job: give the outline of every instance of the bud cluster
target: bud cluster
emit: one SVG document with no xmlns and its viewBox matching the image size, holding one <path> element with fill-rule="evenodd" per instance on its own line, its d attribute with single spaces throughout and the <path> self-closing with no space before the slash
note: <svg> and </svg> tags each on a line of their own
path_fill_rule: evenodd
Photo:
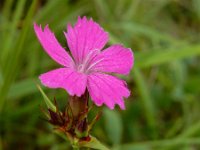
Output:
<svg viewBox="0 0 200 150">
<path fill-rule="evenodd" d="M 90 137 L 89 132 L 94 124 L 99 118 L 100 117 L 100 113 L 98 113 L 94 119 L 89 123 L 87 118 L 88 114 L 92 107 L 93 106 L 89 107 L 88 105 L 89 95 L 87 91 L 80 97 L 74 96 L 69 97 L 68 103 L 64 111 L 60 111 L 57 104 L 56 100 L 53 101 L 55 101 L 56 111 L 51 110 L 53 109 L 48 109 L 48 115 L 47 113 L 48 121 L 48 122 L 54 126 L 56 130 L 58 130 L 64 133 L 65 133 L 70 141 L 73 145 L 77 145 L 79 142 L 84 141 L 90 141 Z"/>
</svg>

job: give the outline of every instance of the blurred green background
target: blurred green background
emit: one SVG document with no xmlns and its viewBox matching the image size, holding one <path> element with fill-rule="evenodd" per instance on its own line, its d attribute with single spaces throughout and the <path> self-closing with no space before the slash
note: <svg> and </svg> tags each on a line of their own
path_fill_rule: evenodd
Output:
<svg viewBox="0 0 200 150">
<path fill-rule="evenodd" d="M 128 77 L 124 77 L 127 81 L 132 94 L 130 98 L 126 101 L 126 110 L 122 111 L 117 107 L 113 112 L 103 107 L 103 115 L 91 133 L 105 144 L 114 150 L 200 150 L 200 61 L 199 57 L 200 53 L 200 0 L 2 0 L 0 2 L 0 149 L 7 150 L 30 150 L 35 149 L 62 150 L 71 149 L 70 144 L 61 137 L 53 132 L 52 126 L 42 119 L 43 115 L 40 110 L 40 106 L 45 107 L 43 99 L 35 84 L 39 83 L 38 78 L 39 75 L 58 66 L 42 49 L 33 31 L 33 21 L 44 26 L 48 24 L 63 46 L 67 47 L 63 32 L 66 28 L 67 22 L 75 23 L 78 16 L 84 16 L 91 17 L 101 25 L 105 30 L 109 32 L 110 38 L 108 45 L 116 43 L 123 43 L 125 46 L 133 49 L 135 56 L 135 65 L 131 73 Z M 67 93 L 61 89 L 56 90 L 52 89 L 43 88 L 51 100 L 56 97 L 61 108 L 66 102 Z M 96 107 L 94 111 L 100 110 Z"/>
</svg>

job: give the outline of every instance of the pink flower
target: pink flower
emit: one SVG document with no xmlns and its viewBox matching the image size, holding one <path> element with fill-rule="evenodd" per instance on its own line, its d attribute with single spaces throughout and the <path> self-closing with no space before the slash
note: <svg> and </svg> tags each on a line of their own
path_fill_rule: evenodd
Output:
<svg viewBox="0 0 200 150">
<path fill-rule="evenodd" d="M 39 77 L 43 85 L 44 85 L 50 88 L 63 88 L 72 96 L 81 96 L 86 90 L 88 90 L 92 100 L 97 106 L 101 106 L 103 104 L 107 105 L 110 109 L 114 108 L 115 104 L 119 105 L 121 109 L 125 109 L 124 101 L 123 98 L 126 98 L 131 94 L 126 85 L 126 82 L 109 74 L 114 73 L 126 75 L 130 73 L 131 67 L 132 69 L 134 59 L 132 50 L 128 48 L 123 47 L 122 45 L 118 44 L 113 45 L 103 50 L 102 49 L 108 41 L 108 33 L 103 30 L 98 24 L 91 19 L 89 20 L 85 17 L 81 18 L 79 17 L 77 22 L 73 28 L 69 23 L 67 27 L 67 32 L 64 32 L 72 57 L 70 55 L 58 42 L 55 36 L 51 31 L 47 24 L 43 31 L 41 27 L 34 23 L 34 29 L 39 40 L 44 49 L 52 59 L 59 63 L 62 67 L 48 72 L 43 74 Z"/>
</svg>

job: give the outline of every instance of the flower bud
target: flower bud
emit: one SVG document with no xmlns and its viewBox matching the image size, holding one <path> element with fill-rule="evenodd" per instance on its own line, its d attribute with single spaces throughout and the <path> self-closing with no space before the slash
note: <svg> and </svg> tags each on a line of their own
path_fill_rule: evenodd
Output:
<svg viewBox="0 0 200 150">
<path fill-rule="evenodd" d="M 78 138 L 81 138 L 89 136 L 88 135 L 88 125 L 86 117 L 85 119 L 84 119 L 79 122 L 78 123 L 75 129 L 75 133 Z"/>
</svg>

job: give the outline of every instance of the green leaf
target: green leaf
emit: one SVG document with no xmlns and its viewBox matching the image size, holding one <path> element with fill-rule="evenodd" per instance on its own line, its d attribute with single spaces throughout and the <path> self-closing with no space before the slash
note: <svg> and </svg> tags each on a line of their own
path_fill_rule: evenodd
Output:
<svg viewBox="0 0 200 150">
<path fill-rule="evenodd" d="M 138 142 L 126 144 L 121 145 L 113 149 L 118 150 L 118 149 L 121 150 L 146 150 L 158 148 L 158 149 L 165 148 L 171 146 L 176 146 L 193 145 L 200 145 L 200 139 L 198 138 L 186 138 L 182 139 L 168 139 L 158 140 L 142 142 Z"/>
<path fill-rule="evenodd" d="M 23 14 L 23 10 L 25 6 L 26 0 L 20 0 L 22 1 L 18 1 L 16 8 L 14 12 L 13 18 L 11 23 L 9 27 L 9 32 L 5 38 L 4 45 L 1 56 L 2 61 L 4 59 L 6 60 L 3 61 L 6 62 L 6 61 L 9 56 L 8 56 L 10 52 L 11 48 L 13 45 L 14 40 L 16 37 L 15 32 L 17 31 L 18 23 L 20 21 L 21 17 Z"/>
<path fill-rule="evenodd" d="M 104 0 L 94 0 L 94 3 L 96 6 L 97 11 L 99 16 L 102 16 L 100 17 L 106 20 L 108 18 L 112 18 L 112 15 L 109 8 L 108 7 L 107 2 Z"/>
<path fill-rule="evenodd" d="M 51 0 L 47 2 L 46 5 L 44 5 L 42 9 L 41 8 L 40 13 L 37 14 L 40 14 L 36 16 L 37 21 L 41 22 L 42 21 L 50 17 L 49 15 L 52 11 L 53 10 L 56 8 L 61 8 L 59 7 L 65 4 L 65 1 L 61 0 L 55 0 L 57 1 Z"/>
<path fill-rule="evenodd" d="M 193 8 L 192 10 L 196 13 L 199 19 L 200 19 L 200 8 L 199 10 L 200 6 L 200 1 L 198 0 L 192 0 Z"/>
<path fill-rule="evenodd" d="M 100 150 L 108 150 L 110 149 L 105 146 L 98 140 L 94 137 L 92 136 L 90 136 L 91 140 L 88 142 L 81 142 L 78 144 L 82 147 L 86 147 Z"/>
<path fill-rule="evenodd" d="M 38 91 L 36 87 L 35 86 L 35 81 L 37 81 L 37 79 L 35 78 L 27 78 L 29 79 L 25 79 L 21 81 L 14 83 L 11 87 L 8 94 L 7 98 L 10 100 L 17 99 L 15 98 L 20 98 L 27 95 L 33 94 L 33 93 Z"/>
<path fill-rule="evenodd" d="M 131 145 L 124 145 L 120 146 L 122 145 L 112 148 L 112 150 L 150 150 L 150 147 L 147 145 L 141 145 L 143 144 L 139 145 L 133 145 L 129 144 Z"/>
<path fill-rule="evenodd" d="M 200 45 L 198 44 L 196 45 L 189 45 L 178 48 L 172 48 L 163 50 L 153 51 L 152 53 L 152 51 L 141 53 L 136 53 L 135 56 L 135 66 L 137 66 L 139 68 L 143 68 L 150 67 L 155 65 L 159 65 L 165 63 L 166 63 L 177 60 L 187 58 L 191 58 L 189 57 L 200 55 Z"/>
<path fill-rule="evenodd" d="M 11 61 L 7 61 L 3 60 L 6 62 L 3 66 L 2 69 L 4 80 L 2 85 L 0 88 L 0 112 L 4 108 L 5 100 L 9 91 L 10 87 L 14 81 L 17 76 L 19 69 L 21 61 L 21 58 L 24 53 L 24 46 L 26 42 L 27 38 L 27 37 L 29 34 L 29 30 L 31 26 L 32 22 L 32 19 L 34 15 L 35 10 L 37 6 L 37 0 L 36 0 L 32 2 L 32 3 L 23 22 L 23 27 L 20 33 L 18 38 L 16 38 L 16 43 L 14 51 L 11 56 L 10 54 L 8 59 L 5 60 L 9 60 Z"/>
<path fill-rule="evenodd" d="M 3 82 L 3 77 L 2 72 L 0 67 L 0 88 Z"/>
<path fill-rule="evenodd" d="M 114 145 L 120 144 L 121 139 L 122 135 L 123 124 L 122 123 L 121 117 L 119 113 L 113 110 L 105 109 L 104 109 L 105 125 L 105 126 L 108 136 L 113 144 L 116 144 Z"/>
<path fill-rule="evenodd" d="M 159 42 L 157 41 L 165 41 L 175 44 L 180 43 L 183 41 L 179 41 L 172 37 L 172 36 L 165 33 L 161 32 L 158 30 L 142 24 L 134 22 L 125 22 L 121 23 L 113 23 L 115 24 L 111 26 L 117 29 L 121 29 L 126 31 L 124 32 L 133 33 L 134 35 L 136 34 L 143 35 L 147 37 L 151 40 Z"/>
<path fill-rule="evenodd" d="M 152 137 L 156 137 L 156 116 L 154 104 L 149 91 L 150 91 L 147 86 L 146 83 L 146 82 L 143 76 L 140 71 L 136 66 L 134 69 L 134 70 L 133 74 L 135 79 L 136 85 L 141 97 L 141 103 L 144 110 L 144 113 L 146 117 L 147 123 L 151 131 L 151 133 Z"/>
<path fill-rule="evenodd" d="M 4 17 L 9 18 L 11 13 L 13 2 L 15 0 L 6 0 L 5 2 L 2 10 Z"/>
<path fill-rule="evenodd" d="M 49 108 L 55 112 L 56 112 L 56 107 L 50 100 L 44 92 L 41 87 L 37 84 L 37 87 L 41 93 L 48 108 Z"/>
<path fill-rule="evenodd" d="M 176 138 L 180 139 L 189 137 L 193 136 L 198 133 L 200 132 L 200 121 L 196 122 L 198 123 L 194 123 L 189 127 L 187 128 L 189 129 L 185 129 L 181 134 L 179 134 Z"/>
</svg>

